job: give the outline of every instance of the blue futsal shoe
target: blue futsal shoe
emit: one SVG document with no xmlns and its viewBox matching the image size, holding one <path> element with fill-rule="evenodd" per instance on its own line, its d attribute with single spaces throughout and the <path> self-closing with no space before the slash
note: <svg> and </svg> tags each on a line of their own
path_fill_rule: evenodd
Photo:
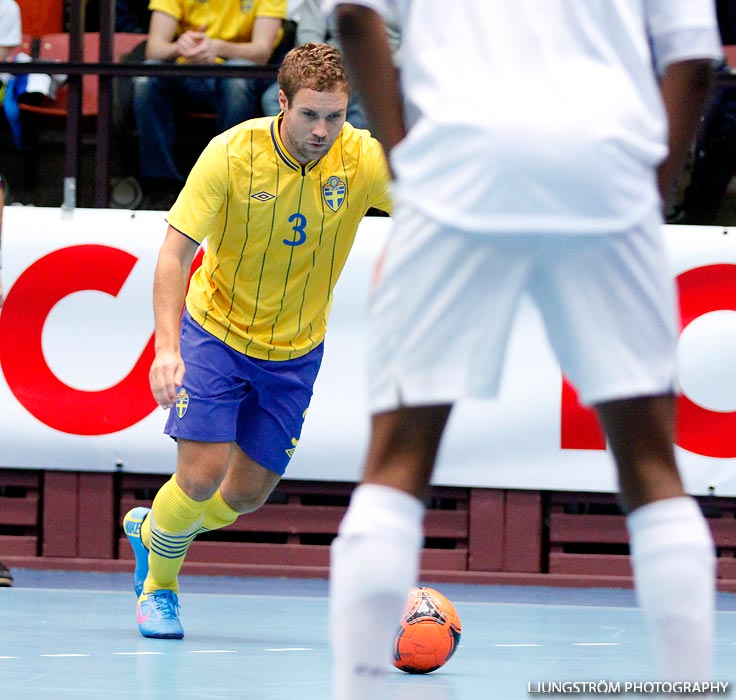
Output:
<svg viewBox="0 0 736 700">
<path fill-rule="evenodd" d="M 145 546 L 142 541 L 140 532 L 142 523 L 149 514 L 151 509 L 146 507 L 136 507 L 129 511 L 124 518 L 124 530 L 133 550 L 136 564 L 134 574 L 134 590 L 137 597 L 141 596 L 145 580 L 148 574 L 149 567 L 148 562 L 149 551 Z"/>
<path fill-rule="evenodd" d="M 165 639 L 183 639 L 184 631 L 179 619 L 179 606 L 177 594 L 171 590 L 158 590 L 147 594 L 143 594 L 139 597 L 137 609 L 137 619 L 140 633 L 143 637 Z"/>
</svg>

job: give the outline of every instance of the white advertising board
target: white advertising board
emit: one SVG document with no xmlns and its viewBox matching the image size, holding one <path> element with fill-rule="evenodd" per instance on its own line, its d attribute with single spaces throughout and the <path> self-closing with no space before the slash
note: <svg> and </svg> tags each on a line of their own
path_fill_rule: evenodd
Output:
<svg viewBox="0 0 736 700">
<path fill-rule="evenodd" d="M 81 209 L 68 213 L 59 209 L 7 207 L 4 214 L 2 282 L 6 298 L 0 317 L 0 467 L 15 468 L 169 473 L 175 468 L 175 444 L 162 433 L 165 416 L 149 394 L 147 375 L 153 355 L 152 279 L 158 250 L 166 229 L 164 213 Z M 464 401 L 454 408 L 433 482 L 444 485 L 615 492 L 616 486 L 611 460 L 590 413 L 579 407 L 573 390 L 564 381 L 533 307 L 522 304 L 508 351 L 500 397 L 494 401 Z M 736 230 L 711 227 L 667 227 L 665 231 L 671 256 L 670 265 L 680 287 L 683 327 L 678 350 L 680 396 L 677 449 L 688 490 L 695 494 L 736 495 Z M 337 286 L 323 364 L 299 446 L 286 474 L 290 479 L 352 481 L 358 479 L 368 431 L 365 385 L 367 295 L 373 266 L 391 224 L 387 218 L 367 218 L 361 226 L 352 255 Z"/>
</svg>

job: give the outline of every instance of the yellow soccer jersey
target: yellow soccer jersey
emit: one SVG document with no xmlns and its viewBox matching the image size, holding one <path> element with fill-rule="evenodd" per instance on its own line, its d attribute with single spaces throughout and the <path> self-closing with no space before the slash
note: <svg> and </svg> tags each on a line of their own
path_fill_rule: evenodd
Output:
<svg viewBox="0 0 736 700">
<path fill-rule="evenodd" d="M 287 0 L 207 0 L 203 2 L 199 0 L 150 0 L 149 9 L 162 12 L 171 16 L 179 21 L 177 36 L 187 31 L 199 31 L 201 27 L 205 27 L 205 32 L 209 37 L 239 43 L 249 42 L 252 37 L 253 25 L 256 17 L 269 17 L 287 19 Z"/>
<path fill-rule="evenodd" d="M 302 166 L 288 154 L 278 134 L 281 116 L 256 119 L 241 123 L 213 139 L 198 160 L 168 218 L 170 225 L 197 242 L 206 241 L 203 263 L 192 278 L 186 300 L 187 310 L 205 329 L 235 349 L 258 359 L 284 360 L 304 355 L 323 341 L 334 288 L 352 246 L 359 223 L 370 206 L 390 212 L 389 175 L 382 148 L 369 133 L 346 124 L 325 157 Z"/>
</svg>

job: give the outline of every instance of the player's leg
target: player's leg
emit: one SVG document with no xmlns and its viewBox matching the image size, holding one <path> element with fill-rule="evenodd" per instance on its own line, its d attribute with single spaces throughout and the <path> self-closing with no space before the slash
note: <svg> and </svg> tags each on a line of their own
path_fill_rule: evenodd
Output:
<svg viewBox="0 0 736 700">
<path fill-rule="evenodd" d="M 241 513 L 251 512 L 263 504 L 281 477 L 254 462 L 234 443 L 199 443 L 179 439 L 179 463 L 176 474 L 158 491 L 149 512 L 141 513 L 140 542 L 145 549 L 136 553 L 136 559 L 145 556 L 145 567 L 147 571 L 138 604 L 139 628 L 144 637 L 179 638 L 184 635 L 178 617 L 178 577 L 190 545 L 198 534 L 225 527 L 233 523 Z M 135 512 L 149 509 L 135 509 L 126 518 L 126 526 Z"/>
<path fill-rule="evenodd" d="M 410 587 L 416 584 L 422 540 L 423 502 L 441 435 L 454 400 L 465 395 L 495 395 L 507 337 L 527 267 L 491 244 L 489 238 L 444 230 L 418 213 L 398 208 L 394 216 L 394 227 L 381 268 L 381 278 L 372 298 L 369 343 L 369 391 L 372 409 L 372 432 L 361 485 L 356 489 L 331 551 L 330 626 L 334 665 L 334 700 L 365 700 L 384 696 L 381 686 L 390 664 L 391 642 Z M 498 292 L 488 290 L 489 279 L 498 283 Z"/>
<path fill-rule="evenodd" d="M 143 587 L 144 594 L 164 588 L 178 593 L 178 575 L 189 547 L 203 524 L 205 508 L 227 473 L 233 443 L 207 443 L 179 438 L 177 442 L 178 459 L 176 472 L 168 482 L 163 485 L 154 498 L 150 514 L 141 527 L 141 539 L 149 550 L 149 572 Z"/>
<path fill-rule="evenodd" d="M 259 464 L 242 451 L 238 445 L 234 444 L 231 452 L 229 467 L 218 490 L 207 503 L 204 511 L 201 531 L 208 531 L 223 528 L 233 523 L 241 515 L 255 511 L 263 505 L 281 479 L 281 475 Z"/>
<path fill-rule="evenodd" d="M 710 679 L 712 670 L 713 621 L 715 562 L 711 533 L 696 501 L 685 495 L 672 448 L 674 429 L 674 396 L 659 396 L 600 403 L 596 408 L 617 464 L 623 504 L 626 509 L 632 563 L 639 602 L 647 618 L 659 672 L 668 680 Z"/>
<path fill-rule="evenodd" d="M 586 404 L 596 406 L 617 465 L 622 501 L 627 515 L 636 590 L 648 624 L 661 675 L 668 679 L 708 678 L 711 669 L 714 592 L 714 554 L 711 534 L 696 502 L 684 494 L 673 451 L 677 318 L 675 289 L 667 262 L 658 216 L 654 215 L 638 230 L 628 234 L 549 239 L 543 260 L 534 277 L 533 297 L 540 308 L 551 340 L 563 368 Z"/>
<path fill-rule="evenodd" d="M 312 389 L 321 365 L 323 349 L 321 345 L 305 355 L 291 360 L 273 361 L 243 358 L 250 389 L 240 402 L 236 423 L 236 436 L 226 474 L 217 492 L 207 505 L 202 529 L 214 529 L 231 523 L 238 515 L 253 512 L 263 505 L 283 476 L 294 453 L 300 437 L 304 421 L 312 396 Z"/>
<path fill-rule="evenodd" d="M 262 505 L 280 480 L 280 476 L 256 463 L 234 443 L 200 443 L 179 439 L 179 463 L 176 474 L 163 486 L 154 499 L 150 516 L 143 521 L 141 539 L 149 551 L 149 572 L 143 591 L 170 589 L 178 593 L 178 575 L 190 544 L 199 533 L 222 528 L 232 524 L 240 514 L 251 512 Z"/>
<path fill-rule="evenodd" d="M 417 581 L 423 534 L 424 496 L 427 490 L 439 442 L 450 411 L 449 405 L 397 409 L 373 416 L 371 439 L 362 482 L 352 496 L 350 506 L 332 546 L 330 597 L 331 641 L 334 659 L 334 698 L 341 700 L 371 700 L 382 696 L 381 687 L 391 659 L 391 643 L 410 588 Z"/>
<path fill-rule="evenodd" d="M 237 420 L 239 409 L 248 392 L 248 382 L 243 377 L 243 357 L 207 332 L 185 313 L 182 320 L 181 347 L 186 373 L 174 408 L 169 412 L 165 432 L 177 440 L 177 472 L 158 492 L 147 517 L 143 509 L 135 509 L 125 517 L 125 528 L 136 556 L 135 585 L 137 589 L 142 573 L 146 573 L 139 599 L 139 629 L 144 636 L 179 638 L 183 633 L 178 622 L 178 575 L 190 544 L 201 528 L 207 503 L 216 493 L 228 470 L 237 433 Z"/>
<path fill-rule="evenodd" d="M 137 611 L 139 630 L 143 636 L 152 638 L 181 639 L 184 633 L 178 615 L 178 576 L 191 543 L 201 529 L 204 519 L 204 511 L 226 473 L 232 447 L 232 443 L 207 443 L 179 438 L 177 443 L 178 453 L 177 472 L 161 488 L 155 496 L 150 512 L 142 515 L 139 543 L 146 549 L 137 548 L 134 538 L 129 535 L 136 557 L 136 579 L 147 565 L 147 571 L 138 600 Z M 140 509 L 136 509 L 126 516 L 126 532 L 132 518 Z"/>
</svg>

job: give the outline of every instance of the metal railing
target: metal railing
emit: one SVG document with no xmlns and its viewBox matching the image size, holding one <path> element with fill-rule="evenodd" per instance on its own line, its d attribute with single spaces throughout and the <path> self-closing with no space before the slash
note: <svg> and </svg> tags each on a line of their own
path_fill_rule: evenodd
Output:
<svg viewBox="0 0 736 700">
<path fill-rule="evenodd" d="M 108 207 L 110 179 L 109 171 L 112 118 L 112 79 L 139 76 L 174 76 L 276 78 L 279 65 L 248 66 L 167 64 L 113 63 L 113 46 L 115 15 L 115 0 L 100 0 L 100 42 L 98 62 L 85 62 L 83 43 L 85 19 L 85 0 L 70 0 L 69 31 L 69 62 L 34 61 L 22 63 L 0 63 L 0 71 L 11 74 L 42 73 L 67 75 L 68 93 L 63 208 L 76 208 L 76 189 L 80 174 L 80 151 L 82 128 L 82 77 L 86 74 L 99 75 L 99 88 L 96 133 L 94 207 Z M 716 84 L 736 86 L 736 73 L 717 75 Z"/>
</svg>

